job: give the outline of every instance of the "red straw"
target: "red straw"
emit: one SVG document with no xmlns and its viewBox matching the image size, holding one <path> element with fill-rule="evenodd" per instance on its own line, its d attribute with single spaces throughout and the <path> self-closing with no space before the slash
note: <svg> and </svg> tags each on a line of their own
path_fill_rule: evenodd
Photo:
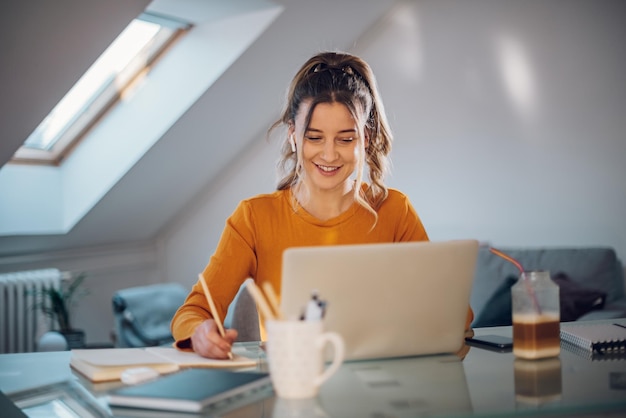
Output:
<svg viewBox="0 0 626 418">
<path fill-rule="evenodd" d="M 529 283 L 524 274 L 524 270 L 520 262 L 519 262 L 510 256 L 492 247 L 489 247 L 490 252 L 510 262 L 516 266 L 520 272 L 526 283 L 527 290 L 531 296 L 534 303 L 536 309 L 539 314 L 541 314 L 541 309 L 539 304 L 535 293 Z"/>
</svg>

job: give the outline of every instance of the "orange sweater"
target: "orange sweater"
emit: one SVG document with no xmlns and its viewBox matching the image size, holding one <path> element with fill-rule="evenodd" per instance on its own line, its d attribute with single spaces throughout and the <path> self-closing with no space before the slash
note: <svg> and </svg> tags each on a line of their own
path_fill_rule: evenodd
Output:
<svg viewBox="0 0 626 418">
<path fill-rule="evenodd" d="M 204 274 L 222 321 L 230 304 L 243 282 L 251 276 L 259 286 L 268 280 L 280 295 L 282 253 L 287 248 L 297 246 L 330 245 L 428 240 L 428 236 L 416 212 L 407 197 L 397 190 L 390 189 L 388 197 L 378 210 L 378 221 L 371 231 L 374 218 L 368 211 L 355 202 L 347 211 L 335 218 L 325 221 L 318 220 L 299 207 L 294 211 L 292 193 L 288 190 L 258 196 L 242 201 L 228 220 L 216 250 L 205 269 Z M 201 322 L 211 317 L 200 282 L 196 282 L 186 300 L 176 313 L 170 325 L 178 348 L 190 348 L 190 337 Z M 467 326 L 471 323 L 473 316 L 470 309 Z"/>
</svg>

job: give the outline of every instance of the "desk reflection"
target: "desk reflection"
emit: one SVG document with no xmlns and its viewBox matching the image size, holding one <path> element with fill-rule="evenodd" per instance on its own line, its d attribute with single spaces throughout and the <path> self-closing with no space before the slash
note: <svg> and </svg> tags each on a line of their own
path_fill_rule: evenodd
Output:
<svg viewBox="0 0 626 418">
<path fill-rule="evenodd" d="M 560 400 L 562 391 L 561 364 L 560 358 L 556 357 L 546 359 L 534 360 L 514 359 L 515 388 L 516 401 L 521 404 L 538 406 Z"/>
<path fill-rule="evenodd" d="M 371 416 L 415 417 L 422 416 L 471 415 L 472 405 L 462 362 L 455 354 L 406 358 L 382 361 L 347 362 L 321 389 L 318 399 L 323 411 L 331 418 L 343 418 Z"/>
<path fill-rule="evenodd" d="M 286 418 L 352 418 L 375 417 L 414 418 L 420 416 L 472 416 L 473 409 L 462 360 L 457 355 L 436 355 L 393 359 L 346 362 L 321 388 L 317 397 L 303 400 L 287 400 L 273 396 L 220 416 L 223 418 L 246 418 L 253 417 Z"/>
<path fill-rule="evenodd" d="M 310 399 L 286 399 L 276 398 L 274 402 L 272 418 L 330 418 L 319 402 L 318 397 Z"/>
</svg>

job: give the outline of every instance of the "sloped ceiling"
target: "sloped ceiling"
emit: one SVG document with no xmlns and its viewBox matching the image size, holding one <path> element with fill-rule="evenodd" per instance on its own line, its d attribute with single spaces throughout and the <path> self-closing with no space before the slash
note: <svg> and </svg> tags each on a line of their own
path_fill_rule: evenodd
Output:
<svg viewBox="0 0 626 418">
<path fill-rule="evenodd" d="M 0 103 L 0 166 L 7 162 L 23 142 L 63 96 L 132 19 L 142 12 L 150 2 L 149 0 L 129 0 L 112 4 L 108 2 L 88 2 L 77 0 L 57 0 L 53 1 L 39 0 L 3 0 L 0 6 L 0 81 L 2 88 Z"/>
<path fill-rule="evenodd" d="M 310 55 L 323 49 L 351 49 L 357 39 L 392 6 L 392 0 L 319 0 L 314 2 L 303 0 L 275 1 L 285 9 L 275 21 L 229 69 L 178 121 L 148 152 L 70 232 L 62 235 L 0 237 L 0 256 L 7 256 L 153 239 L 198 192 L 218 176 L 220 172 L 249 142 L 264 140 L 265 131 L 278 115 L 287 84 L 297 69 Z M 0 99 L 0 164 L 5 164 L 24 140 L 69 88 L 129 22 L 148 6 L 161 11 L 172 5 L 161 1 L 129 0 L 121 2 L 85 2 L 81 0 L 30 1 L 4 0 L 0 6 L 0 81 L 2 88 Z M 194 1 L 179 0 L 180 7 L 189 7 Z"/>
</svg>

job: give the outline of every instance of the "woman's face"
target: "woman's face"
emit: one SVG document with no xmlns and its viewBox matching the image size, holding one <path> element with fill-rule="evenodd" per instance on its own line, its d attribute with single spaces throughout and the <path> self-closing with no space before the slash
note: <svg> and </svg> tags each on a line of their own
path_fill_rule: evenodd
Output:
<svg viewBox="0 0 626 418">
<path fill-rule="evenodd" d="M 309 103 L 303 102 L 296 117 L 295 124 L 295 135 L 302 138 L 301 145 L 301 163 L 306 174 L 305 180 L 311 191 L 333 191 L 338 190 L 343 193 L 353 188 L 350 178 L 358 164 L 360 143 L 358 125 L 345 105 L 338 103 L 319 103 L 313 110 L 308 129 L 304 125 L 306 116 L 309 111 Z"/>
</svg>

